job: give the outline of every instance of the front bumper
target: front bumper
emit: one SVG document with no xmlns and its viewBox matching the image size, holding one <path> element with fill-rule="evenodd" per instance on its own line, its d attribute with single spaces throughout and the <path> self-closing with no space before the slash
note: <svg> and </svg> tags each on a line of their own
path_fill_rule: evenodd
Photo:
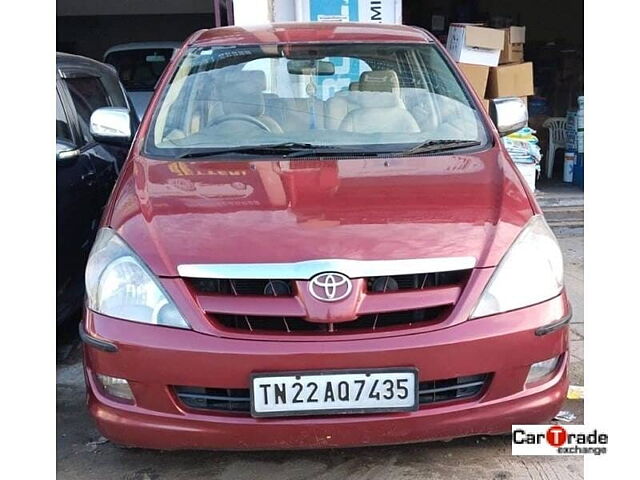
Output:
<svg viewBox="0 0 640 480">
<path fill-rule="evenodd" d="M 338 447 L 406 443 L 480 434 L 495 434 L 510 431 L 512 424 L 543 423 L 549 421 L 561 407 L 568 387 L 567 367 L 569 335 L 566 325 L 541 334 L 539 329 L 569 316 L 570 308 L 564 295 L 525 309 L 461 323 L 451 327 L 426 333 L 362 340 L 343 340 L 328 342 L 288 342 L 224 339 L 199 333 L 126 322 L 88 312 L 84 324 L 85 334 L 94 339 L 106 340 L 118 347 L 116 352 L 103 351 L 95 344 L 86 343 L 84 357 L 89 409 L 102 434 L 116 443 L 133 446 L 166 449 L 270 449 Z M 188 409 L 179 403 L 170 386 L 181 385 L 223 388 L 248 388 L 250 373 L 309 370 L 398 367 L 413 366 L 419 370 L 419 381 L 491 373 L 491 381 L 479 397 L 463 401 L 423 405 L 418 411 L 401 413 L 273 418 L 253 418 L 245 414 L 208 412 Z M 128 379 L 136 400 L 134 404 L 124 404 L 105 396 L 95 382 L 94 373 Z M 563 354 L 563 360 L 552 375 L 531 387 L 524 386 L 530 364 Z"/>
</svg>

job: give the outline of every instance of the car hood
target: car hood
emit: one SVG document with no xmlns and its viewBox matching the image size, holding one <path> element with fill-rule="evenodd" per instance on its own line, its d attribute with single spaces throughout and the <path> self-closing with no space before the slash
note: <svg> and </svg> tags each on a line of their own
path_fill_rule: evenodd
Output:
<svg viewBox="0 0 640 480">
<path fill-rule="evenodd" d="M 136 157 L 129 162 L 119 181 L 106 222 L 144 259 L 155 273 L 162 276 L 175 276 L 179 265 L 190 264 L 295 262 L 316 259 L 343 259 L 376 260 L 473 256 L 479 267 L 495 266 L 533 212 L 531 203 L 513 166 L 497 147 L 479 154 L 390 158 L 362 158 L 302 160 L 162 161 Z"/>
</svg>

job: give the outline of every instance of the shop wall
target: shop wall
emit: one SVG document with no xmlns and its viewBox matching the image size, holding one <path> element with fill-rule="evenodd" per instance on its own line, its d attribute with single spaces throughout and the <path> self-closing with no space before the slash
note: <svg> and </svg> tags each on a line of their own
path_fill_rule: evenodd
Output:
<svg viewBox="0 0 640 480">
<path fill-rule="evenodd" d="M 583 46 L 584 26 L 583 14 L 584 8 L 582 0 L 552 0 L 520 1 L 488 0 L 403 0 L 403 19 L 405 24 L 416 25 L 431 30 L 431 14 L 438 14 L 468 22 L 483 21 L 496 16 L 511 16 L 516 24 L 523 24 L 527 26 L 527 43 L 547 43 L 553 41 L 558 41 L 575 46 Z"/>
<path fill-rule="evenodd" d="M 57 17 L 57 51 L 61 51 L 101 59 L 105 51 L 114 44 L 141 41 L 182 41 L 195 31 L 202 28 L 211 28 L 214 24 L 213 13 L 199 14 L 145 15 L 108 15 L 86 16 L 63 16 Z"/>
<path fill-rule="evenodd" d="M 121 15 L 182 14 L 205 13 L 212 11 L 213 0 L 57 0 L 56 5 L 56 12 L 57 16 L 77 16 L 100 15 Z"/>
<path fill-rule="evenodd" d="M 525 1 L 479 0 L 479 6 L 482 11 L 488 11 L 495 15 L 510 15 L 514 18 L 518 19 L 520 23 L 527 26 L 527 42 L 535 42 L 562 41 L 576 46 L 584 44 L 584 5 L 582 0 L 547 0 Z"/>
</svg>

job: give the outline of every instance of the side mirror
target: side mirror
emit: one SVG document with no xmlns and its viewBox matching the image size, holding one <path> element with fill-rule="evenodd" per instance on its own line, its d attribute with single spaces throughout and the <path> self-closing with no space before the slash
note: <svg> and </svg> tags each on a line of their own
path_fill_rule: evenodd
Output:
<svg viewBox="0 0 640 480">
<path fill-rule="evenodd" d="M 123 146 L 130 144 L 132 136 L 130 111 L 125 108 L 115 107 L 103 107 L 94 111 L 90 118 L 90 132 L 94 139 L 98 142 Z"/>
<path fill-rule="evenodd" d="M 490 100 L 489 115 L 501 136 L 506 136 L 527 126 L 528 122 L 528 115 L 525 103 L 519 97 L 507 97 Z"/>
<path fill-rule="evenodd" d="M 65 141 L 57 140 L 56 145 L 56 157 L 57 165 L 61 167 L 69 166 L 73 164 L 80 154 L 80 150 L 72 144 Z"/>
</svg>

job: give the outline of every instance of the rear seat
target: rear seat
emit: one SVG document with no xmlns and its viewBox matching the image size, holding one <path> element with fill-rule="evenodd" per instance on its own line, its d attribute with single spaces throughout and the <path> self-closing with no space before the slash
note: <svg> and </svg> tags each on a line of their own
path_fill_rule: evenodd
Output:
<svg viewBox="0 0 640 480">
<path fill-rule="evenodd" d="M 264 100 L 264 113 L 259 117 L 265 117 L 276 122 L 284 132 L 298 132 L 313 129 L 339 130 L 343 121 L 348 115 L 364 106 L 369 109 L 373 106 L 361 98 L 372 88 L 366 78 L 388 77 L 394 72 L 388 71 L 364 72 L 360 82 L 352 82 L 347 90 L 339 91 L 326 101 L 306 98 L 281 98 L 275 94 L 262 92 L 258 93 Z M 197 131 L 225 113 L 219 89 L 211 88 L 226 78 L 213 82 L 207 82 L 207 87 L 197 94 L 197 107 L 193 113 L 191 131 Z M 433 119 L 425 119 L 427 109 L 421 108 L 424 101 L 425 89 L 402 89 L 401 99 L 395 106 L 403 106 L 418 120 L 420 125 L 429 125 Z M 258 72 L 235 72 L 236 76 L 252 80 Z M 393 73 L 393 88 L 385 84 L 383 90 L 398 89 L 397 76 Z M 361 92 L 363 78 L 367 92 Z M 257 82 L 262 86 L 256 90 L 264 88 L 263 83 Z M 385 109 L 385 114 L 393 111 Z M 410 124 L 410 130 L 415 129 Z"/>
</svg>

